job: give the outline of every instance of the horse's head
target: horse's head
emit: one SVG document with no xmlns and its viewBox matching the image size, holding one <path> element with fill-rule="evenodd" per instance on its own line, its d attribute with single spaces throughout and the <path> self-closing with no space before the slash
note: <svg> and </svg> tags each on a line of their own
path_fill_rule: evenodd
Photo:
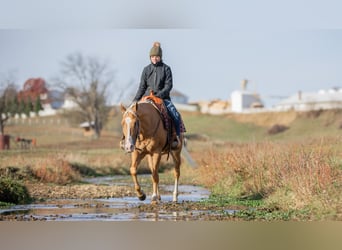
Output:
<svg viewBox="0 0 342 250">
<path fill-rule="evenodd" d="M 121 103 L 121 110 L 123 115 L 121 123 L 122 127 L 122 130 L 124 138 L 122 148 L 128 153 L 132 153 L 135 149 L 135 144 L 139 134 L 140 126 L 140 122 L 137 114 L 137 110 L 138 106 L 136 102 L 126 109 Z"/>
</svg>

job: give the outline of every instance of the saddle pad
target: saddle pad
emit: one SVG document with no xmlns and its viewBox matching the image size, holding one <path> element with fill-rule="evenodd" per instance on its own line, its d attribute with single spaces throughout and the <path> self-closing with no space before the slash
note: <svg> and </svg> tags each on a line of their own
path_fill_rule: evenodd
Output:
<svg viewBox="0 0 342 250">
<path fill-rule="evenodd" d="M 170 117 L 168 113 L 167 109 L 162 99 L 154 95 L 152 91 L 151 91 L 150 95 L 146 96 L 145 96 L 140 100 L 143 102 L 148 102 L 152 103 L 154 107 L 158 110 L 162 118 L 165 129 L 168 131 L 171 129 L 171 122 Z M 180 120 L 180 131 L 182 132 L 186 132 L 185 126 L 182 117 Z"/>
</svg>

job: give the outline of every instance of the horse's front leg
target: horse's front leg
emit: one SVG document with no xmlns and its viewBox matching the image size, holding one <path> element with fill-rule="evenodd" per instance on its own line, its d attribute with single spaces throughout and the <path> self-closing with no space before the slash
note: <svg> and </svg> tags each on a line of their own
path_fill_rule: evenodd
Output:
<svg viewBox="0 0 342 250">
<path fill-rule="evenodd" d="M 140 185 L 138 181 L 137 174 L 137 169 L 143 157 L 144 156 L 139 155 L 135 150 L 132 154 L 131 161 L 130 173 L 132 177 L 134 184 L 136 193 L 139 199 L 140 200 L 142 201 L 146 199 L 146 195 L 145 194 L 141 189 Z"/>
<path fill-rule="evenodd" d="M 159 192 L 159 173 L 158 175 L 160 161 L 161 159 L 161 153 L 154 153 L 153 155 L 149 155 L 148 158 L 149 165 L 152 175 L 152 183 L 153 191 L 151 199 L 151 203 L 157 203 L 161 198 Z"/>
</svg>

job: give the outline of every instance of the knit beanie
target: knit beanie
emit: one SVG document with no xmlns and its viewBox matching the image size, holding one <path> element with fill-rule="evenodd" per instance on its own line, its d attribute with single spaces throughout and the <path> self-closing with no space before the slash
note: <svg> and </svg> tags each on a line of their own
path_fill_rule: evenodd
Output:
<svg viewBox="0 0 342 250">
<path fill-rule="evenodd" d="M 160 46 L 160 43 L 158 42 L 154 42 L 153 46 L 150 51 L 150 57 L 153 56 L 158 56 L 162 57 L 162 50 Z"/>
</svg>

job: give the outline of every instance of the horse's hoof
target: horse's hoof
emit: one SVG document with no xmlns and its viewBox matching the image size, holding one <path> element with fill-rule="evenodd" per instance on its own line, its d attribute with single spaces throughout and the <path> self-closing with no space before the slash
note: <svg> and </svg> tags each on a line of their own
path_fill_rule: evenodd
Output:
<svg viewBox="0 0 342 250">
<path fill-rule="evenodd" d="M 161 201 L 161 196 L 159 195 L 153 195 L 152 194 L 151 201 L 156 201 L 157 202 Z"/>
<path fill-rule="evenodd" d="M 155 205 L 159 204 L 159 200 L 151 200 L 151 205 Z"/>
<path fill-rule="evenodd" d="M 179 202 L 178 201 L 178 195 L 177 194 L 173 194 L 173 200 L 171 200 L 175 203 Z"/>
<path fill-rule="evenodd" d="M 146 199 L 146 195 L 144 194 L 138 197 L 140 201 L 144 201 Z"/>
</svg>

